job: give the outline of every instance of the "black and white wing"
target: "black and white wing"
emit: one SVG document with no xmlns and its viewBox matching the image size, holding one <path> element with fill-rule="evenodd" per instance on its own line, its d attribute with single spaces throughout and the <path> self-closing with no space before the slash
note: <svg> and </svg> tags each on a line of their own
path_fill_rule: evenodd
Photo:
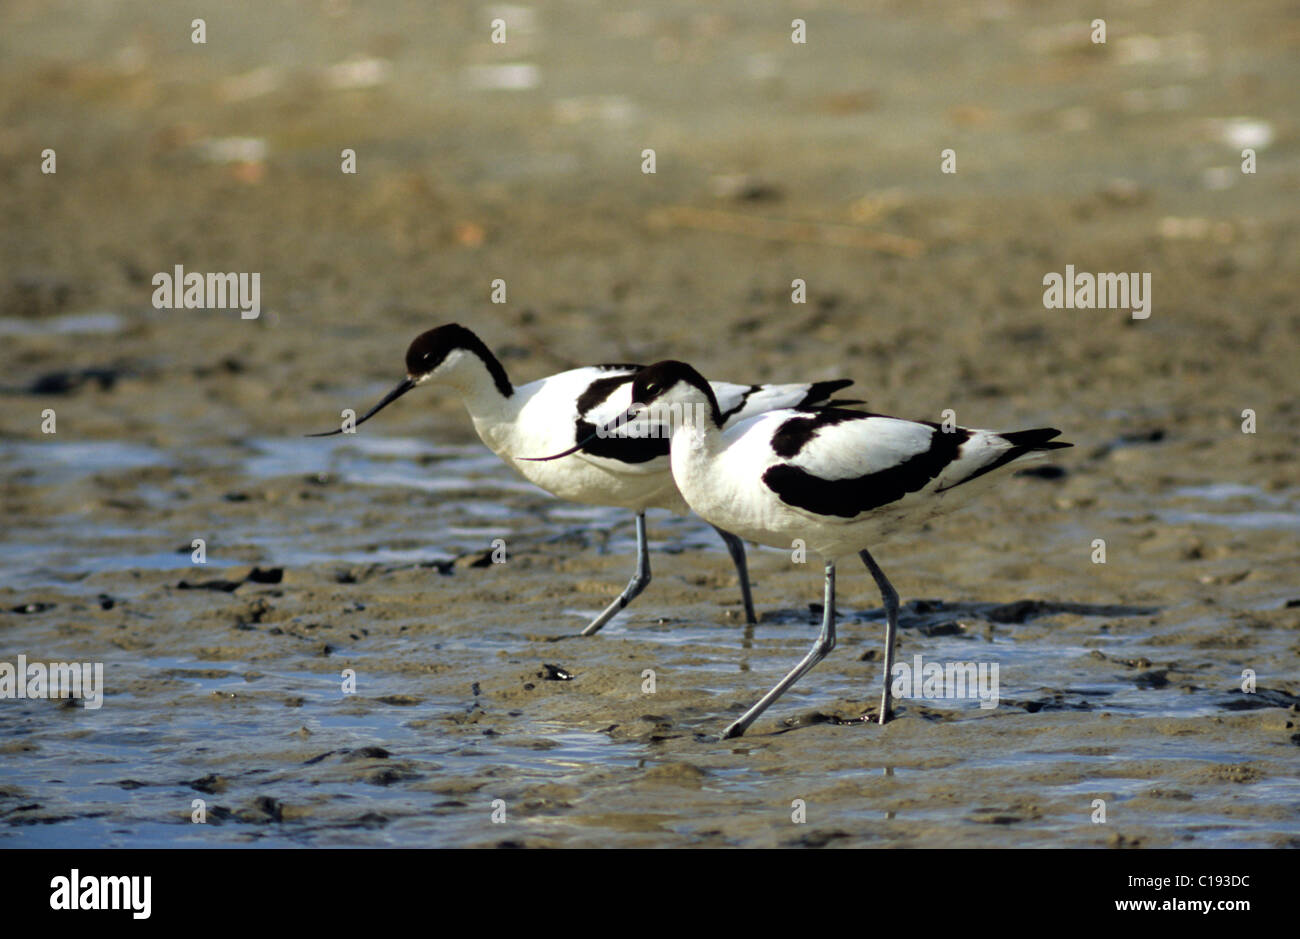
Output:
<svg viewBox="0 0 1300 939">
<path fill-rule="evenodd" d="M 586 441 L 575 455 L 598 464 L 611 463 L 624 472 L 658 472 L 666 470 L 671 441 L 666 433 L 646 434 L 644 425 L 628 425 L 626 433 L 596 435 L 597 430 L 622 416 L 631 405 L 631 382 L 641 366 L 633 364 L 595 366 L 574 370 L 582 385 L 575 398 L 572 444 Z"/>
<path fill-rule="evenodd" d="M 1029 453 L 1071 446 L 1051 440 L 1061 432 L 1051 428 L 1005 433 L 962 428 L 945 431 L 941 425 L 832 408 L 801 413 L 794 412 L 766 434 L 772 455 L 780 459 L 763 472 L 763 483 L 786 504 L 820 516 L 852 519 L 920 493 L 941 494 L 980 477 Z"/>
<path fill-rule="evenodd" d="M 597 429 L 619 418 L 631 405 L 631 381 L 642 366 L 632 364 L 593 366 L 572 370 L 545 380 L 549 397 L 571 396 L 574 402 L 572 413 L 573 438 L 567 446 L 587 441 L 575 455 L 599 464 L 609 461 L 625 472 L 657 472 L 666 470 L 670 441 L 668 432 L 654 432 L 650 424 L 632 422 L 625 432 L 595 437 Z M 771 410 L 824 404 L 837 391 L 852 384 L 852 380 L 842 379 L 807 383 L 742 385 L 723 382 L 711 382 L 726 427 Z"/>
<path fill-rule="evenodd" d="M 742 385 L 724 382 L 709 382 L 717 400 L 724 430 L 766 412 L 783 409 L 809 407 L 827 404 L 834 393 L 854 383 L 849 378 L 808 383 Z M 857 401 L 843 401 L 838 404 L 851 404 L 862 403 Z"/>
</svg>

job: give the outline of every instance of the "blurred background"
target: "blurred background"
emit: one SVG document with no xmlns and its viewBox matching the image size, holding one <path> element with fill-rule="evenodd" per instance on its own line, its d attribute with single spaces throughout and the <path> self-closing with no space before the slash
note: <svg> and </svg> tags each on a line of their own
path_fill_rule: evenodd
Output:
<svg viewBox="0 0 1300 939">
<path fill-rule="evenodd" d="M 956 3 L 637 4 L 219 3 L 206 13 L 206 45 L 191 42 L 190 11 L 147 2 L 16 2 L 4 4 L 1 158 L 6 373 L 21 382 L 46 369 L 114 366 L 123 382 L 84 417 L 100 430 L 154 428 L 151 376 L 182 398 L 207 366 L 226 369 L 188 418 L 206 427 L 275 426 L 318 412 L 315 391 L 393 377 L 415 332 L 459 319 L 505 353 L 517 377 L 532 378 L 567 363 L 681 356 L 722 377 L 774 378 L 794 364 L 801 376 L 851 375 L 870 384 L 875 405 L 932 414 L 990 386 L 1134 397 L 1210 402 L 1186 381 L 1219 366 L 1263 391 L 1270 376 L 1242 360 L 1293 339 L 1295 129 L 1297 17 L 1287 3 Z M 1041 277 L 1070 263 L 1087 271 L 1152 271 L 1156 313 L 1138 329 L 1105 312 L 1043 311 Z M 151 276 L 179 263 L 194 271 L 260 271 L 265 314 L 260 322 L 150 308 Z M 100 314 L 99 331 L 36 335 L 19 324 L 66 314 Z M 888 237 L 840 246 L 835 228 L 792 233 L 768 219 L 850 227 Z M 1257 149 L 1260 173 L 1242 175 L 1240 149 Z M 794 277 L 809 282 L 807 305 L 789 303 Z M 507 281 L 509 303 L 489 303 L 490 281 Z M 43 149 L 57 151 L 58 175 L 40 174 Z M 1107 43 L 1090 41 L 1093 15 L 1107 19 Z M 794 16 L 808 22 L 808 44 L 790 42 Z M 357 151 L 357 174 L 340 172 L 342 149 Z M 942 149 L 956 151 L 957 174 L 940 173 Z M 657 173 L 641 173 L 643 149 L 656 150 Z M 495 18 L 506 21 L 506 43 L 490 41 Z M 30 426 L 9 408 L 5 431 Z M 738 217 L 748 234 L 718 233 Z"/>
</svg>

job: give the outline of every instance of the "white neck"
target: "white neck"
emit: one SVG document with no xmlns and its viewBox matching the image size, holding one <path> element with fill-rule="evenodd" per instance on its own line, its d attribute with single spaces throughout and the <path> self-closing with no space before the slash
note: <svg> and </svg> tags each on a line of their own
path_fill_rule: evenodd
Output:
<svg viewBox="0 0 1300 939">
<path fill-rule="evenodd" d="M 478 355 L 468 350 L 458 349 L 450 353 L 434 379 L 435 383 L 450 387 L 459 393 L 471 417 L 476 423 L 483 422 L 491 424 L 509 419 L 512 412 L 512 400 L 516 395 L 508 397 L 498 388 L 486 365 Z"/>
<path fill-rule="evenodd" d="M 673 474 L 680 488 L 686 488 L 704 481 L 709 476 L 708 463 L 722 448 L 721 430 L 708 418 L 701 420 L 678 421 L 674 426 L 671 441 L 671 461 Z"/>
</svg>

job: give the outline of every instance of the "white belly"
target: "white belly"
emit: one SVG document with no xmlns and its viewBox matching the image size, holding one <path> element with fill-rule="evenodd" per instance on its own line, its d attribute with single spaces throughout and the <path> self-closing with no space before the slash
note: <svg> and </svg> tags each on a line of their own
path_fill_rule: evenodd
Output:
<svg viewBox="0 0 1300 939">
<path fill-rule="evenodd" d="M 582 504 L 631 508 L 634 512 L 655 507 L 685 515 L 689 510 L 674 481 L 667 458 L 632 467 L 624 473 L 614 461 L 593 462 L 575 455 L 551 461 L 521 460 L 516 456 L 537 456 L 566 449 L 570 444 L 562 438 L 554 440 L 529 440 L 521 445 L 511 427 L 475 421 L 475 427 L 484 443 L 520 476 L 558 498 Z"/>
<path fill-rule="evenodd" d="M 984 478 L 942 494 L 926 491 L 911 494 L 852 519 L 819 515 L 784 503 L 762 480 L 763 472 L 776 461 L 765 441 L 756 433 L 752 448 L 743 440 L 708 455 L 702 443 L 685 435 L 673 441 L 672 463 L 675 482 L 690 508 L 704 519 L 747 540 L 790 551 L 803 547 L 808 554 L 834 561 L 875 547 L 897 531 L 917 527 L 962 505 L 984 488 L 988 481 Z"/>
<path fill-rule="evenodd" d="M 524 462 L 499 454 L 526 479 L 559 498 L 584 504 L 624 507 L 639 511 L 648 508 L 661 508 L 684 514 L 689 511 L 674 482 L 670 470 L 630 475 L 611 471 L 575 457 L 546 462 Z"/>
</svg>

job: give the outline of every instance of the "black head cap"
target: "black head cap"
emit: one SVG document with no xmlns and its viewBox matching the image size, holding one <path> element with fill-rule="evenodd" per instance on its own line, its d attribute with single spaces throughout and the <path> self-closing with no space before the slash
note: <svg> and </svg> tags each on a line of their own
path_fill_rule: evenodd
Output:
<svg viewBox="0 0 1300 939">
<path fill-rule="evenodd" d="M 720 427 L 722 423 L 721 413 L 712 389 L 707 380 L 688 364 L 673 360 L 665 360 L 646 367 L 636 374 L 632 384 L 631 395 L 634 403 L 643 404 L 651 403 L 678 383 L 684 382 L 693 386 L 702 392 L 710 404 L 715 423 Z"/>
<path fill-rule="evenodd" d="M 481 340 L 470 330 L 457 324 L 449 324 L 421 333 L 408 347 L 405 362 L 408 375 L 415 378 L 426 375 L 436 369 L 453 351 L 460 350 L 471 352 L 480 358 L 491 375 L 497 388 L 504 396 L 509 397 L 514 390 L 501 364 Z"/>
</svg>

